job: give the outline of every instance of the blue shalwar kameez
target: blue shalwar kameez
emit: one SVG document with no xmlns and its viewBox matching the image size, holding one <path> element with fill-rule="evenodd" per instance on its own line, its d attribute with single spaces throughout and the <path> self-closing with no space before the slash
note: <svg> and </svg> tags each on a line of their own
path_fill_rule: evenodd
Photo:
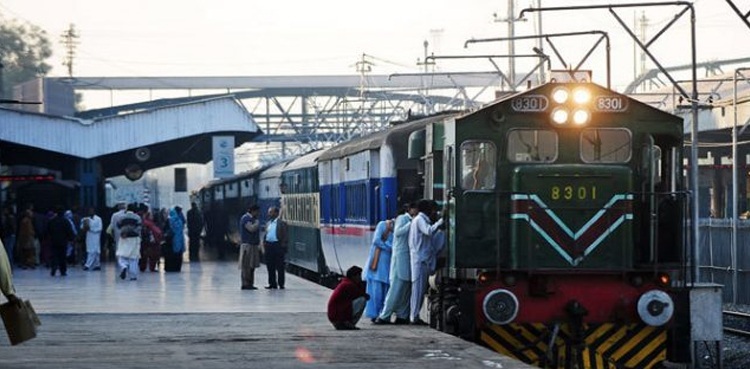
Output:
<svg viewBox="0 0 750 369">
<path fill-rule="evenodd" d="M 396 218 L 394 228 L 391 266 L 390 275 L 390 287 L 386 295 L 384 306 L 379 316 L 380 320 L 390 322 L 392 314 L 395 313 L 398 319 L 405 320 L 409 319 L 411 287 L 411 266 L 409 250 L 408 239 L 412 217 L 409 213 L 404 213 Z"/>
<path fill-rule="evenodd" d="M 365 314 L 368 318 L 373 319 L 377 318 L 383 307 L 384 302 L 389 286 L 389 278 L 393 237 L 393 233 L 390 231 L 384 242 L 383 237 L 387 227 L 386 221 L 382 221 L 377 224 L 374 234 L 368 258 L 365 265 L 367 286 L 367 292 L 370 296 L 365 309 Z M 376 258 L 376 250 L 381 250 Z"/>
</svg>

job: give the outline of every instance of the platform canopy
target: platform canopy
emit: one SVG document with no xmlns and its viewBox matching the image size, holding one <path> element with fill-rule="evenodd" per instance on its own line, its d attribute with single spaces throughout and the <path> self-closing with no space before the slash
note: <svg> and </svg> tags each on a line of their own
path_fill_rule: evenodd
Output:
<svg viewBox="0 0 750 369">
<path fill-rule="evenodd" d="M 261 133 L 254 119 L 234 97 L 227 96 L 129 113 L 86 120 L 0 108 L 0 162 L 4 165 L 33 165 L 67 172 L 80 159 L 98 159 L 103 177 L 121 175 L 129 165 L 136 164 L 144 170 L 180 163 L 208 163 L 212 158 L 212 136 L 233 136 L 236 147 Z"/>
</svg>

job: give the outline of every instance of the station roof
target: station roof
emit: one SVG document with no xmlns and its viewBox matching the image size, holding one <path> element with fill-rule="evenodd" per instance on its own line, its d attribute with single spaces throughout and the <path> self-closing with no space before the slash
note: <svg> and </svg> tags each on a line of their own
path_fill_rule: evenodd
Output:
<svg viewBox="0 0 750 369">
<path fill-rule="evenodd" d="M 132 163 L 138 163 L 144 170 L 177 163 L 206 163 L 212 159 L 212 135 L 234 135 L 236 147 L 250 140 L 261 132 L 252 117 L 239 102 L 232 97 L 227 96 L 136 112 L 86 120 L 0 108 L 0 144 L 2 148 L 1 162 L 6 165 L 26 164 L 58 169 L 56 161 L 75 158 L 86 159 L 98 158 L 102 165 L 102 174 L 106 177 L 123 174 L 124 167 Z M 141 157 L 135 155 L 137 149 L 141 149 Z M 148 155 L 142 155 L 146 147 Z"/>
</svg>

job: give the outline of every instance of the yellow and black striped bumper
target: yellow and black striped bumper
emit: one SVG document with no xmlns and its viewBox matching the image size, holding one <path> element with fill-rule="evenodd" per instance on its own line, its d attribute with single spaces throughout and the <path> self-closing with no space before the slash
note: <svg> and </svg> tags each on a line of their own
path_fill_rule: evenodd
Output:
<svg viewBox="0 0 750 369">
<path fill-rule="evenodd" d="M 660 362 L 666 360 L 666 343 L 667 335 L 665 327 L 653 327 L 642 324 L 598 324 L 584 325 L 582 333 L 582 343 L 576 343 L 569 326 L 565 324 L 561 324 L 550 351 L 550 344 L 554 330 L 554 325 L 538 324 L 523 324 L 491 325 L 481 330 L 480 335 L 481 342 L 496 351 L 518 359 L 527 363 L 545 368 L 574 369 L 650 369 Z"/>
</svg>

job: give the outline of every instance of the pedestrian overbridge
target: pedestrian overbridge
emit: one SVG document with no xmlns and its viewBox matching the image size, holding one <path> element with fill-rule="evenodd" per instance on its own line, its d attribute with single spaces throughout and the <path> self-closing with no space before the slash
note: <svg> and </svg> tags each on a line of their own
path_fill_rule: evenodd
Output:
<svg viewBox="0 0 750 369">
<path fill-rule="evenodd" d="M 212 158 L 212 137 L 216 135 L 223 136 L 233 136 L 235 147 L 251 140 L 261 132 L 254 119 L 233 96 L 224 96 L 181 104 L 89 119 L 84 119 L 50 115 L 0 108 L 0 164 L 5 165 L 25 165 L 47 168 L 62 173 L 62 179 L 78 180 L 81 186 L 81 205 L 101 204 L 101 188 L 105 178 L 124 175 L 132 179 L 137 178 L 146 170 L 180 163 L 208 163 Z"/>
</svg>

